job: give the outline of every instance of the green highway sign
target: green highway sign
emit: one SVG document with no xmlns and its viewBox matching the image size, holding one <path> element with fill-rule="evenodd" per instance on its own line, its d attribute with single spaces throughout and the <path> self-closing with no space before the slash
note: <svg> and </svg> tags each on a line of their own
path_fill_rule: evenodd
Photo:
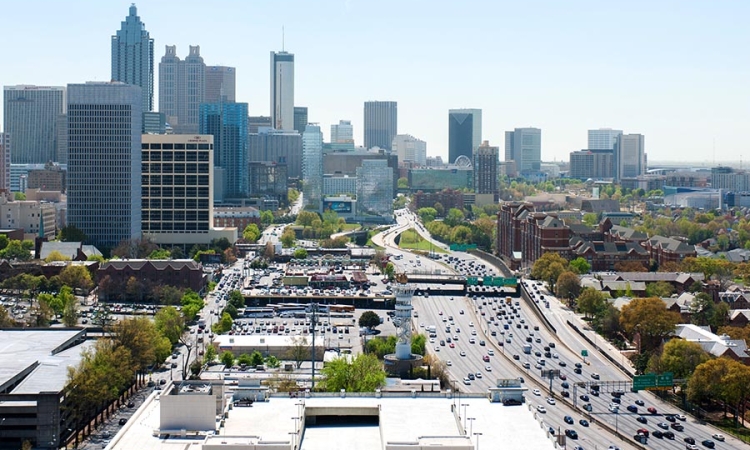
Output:
<svg viewBox="0 0 750 450">
<path fill-rule="evenodd" d="M 586 349 L 582 349 L 584 350 L 581 350 L 581 356 L 585 358 L 586 357 L 588 357 L 588 351 Z"/>
<path fill-rule="evenodd" d="M 673 373 L 669 372 L 665 372 L 667 373 L 657 374 L 656 379 L 655 387 L 660 388 L 672 388 L 674 384 L 673 377 Z"/>
<path fill-rule="evenodd" d="M 632 391 L 637 392 L 640 390 L 652 390 L 671 389 L 673 386 L 673 375 L 670 371 L 665 373 L 659 374 L 652 373 L 636 376 L 633 379 Z"/>
</svg>

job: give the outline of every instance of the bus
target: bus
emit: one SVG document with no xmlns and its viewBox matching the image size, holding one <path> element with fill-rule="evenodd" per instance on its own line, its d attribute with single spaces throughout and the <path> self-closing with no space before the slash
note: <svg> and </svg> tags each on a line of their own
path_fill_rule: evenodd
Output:
<svg viewBox="0 0 750 450">
<path fill-rule="evenodd" d="M 352 315 L 355 311 L 355 307 L 352 305 L 328 305 L 329 311 L 331 313 L 352 313 Z"/>
<path fill-rule="evenodd" d="M 293 317 L 299 313 L 305 314 L 306 306 L 301 304 L 295 303 L 282 303 L 284 304 L 268 305 L 268 306 L 274 309 L 275 313 L 280 317 Z"/>
<path fill-rule="evenodd" d="M 257 308 L 253 307 L 249 307 L 244 309 L 244 311 L 242 315 L 246 318 L 272 318 L 275 316 L 273 308 L 264 307 L 259 307 Z"/>
</svg>

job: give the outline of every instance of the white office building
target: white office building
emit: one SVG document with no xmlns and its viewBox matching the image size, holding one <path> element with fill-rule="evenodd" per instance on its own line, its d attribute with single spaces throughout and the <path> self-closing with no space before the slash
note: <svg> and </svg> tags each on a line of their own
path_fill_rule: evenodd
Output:
<svg viewBox="0 0 750 450">
<path fill-rule="evenodd" d="M 646 159 L 644 137 L 642 134 L 624 134 L 617 137 L 614 154 L 615 178 L 618 181 L 624 178 L 634 178 L 646 173 Z"/>
<path fill-rule="evenodd" d="M 323 136 L 318 124 L 311 123 L 307 125 L 302 136 L 302 156 L 303 200 L 306 205 L 319 206 L 322 193 L 323 163 L 323 154 L 322 150 Z"/>
<path fill-rule="evenodd" d="M 283 130 L 290 131 L 294 130 L 294 55 L 287 52 L 270 52 L 271 71 L 270 100 L 270 113 L 272 120 L 272 127 L 278 130 Z"/>
<path fill-rule="evenodd" d="M 392 143 L 392 152 L 395 152 L 398 156 L 399 164 L 408 161 L 420 166 L 426 165 L 427 157 L 426 142 L 407 134 L 401 134 L 395 136 Z"/>
<path fill-rule="evenodd" d="M 599 128 L 601 129 L 588 130 L 588 144 L 587 149 L 602 150 L 610 150 L 614 149 L 618 137 L 623 134 L 623 130 L 617 130 L 609 128 Z"/>
</svg>

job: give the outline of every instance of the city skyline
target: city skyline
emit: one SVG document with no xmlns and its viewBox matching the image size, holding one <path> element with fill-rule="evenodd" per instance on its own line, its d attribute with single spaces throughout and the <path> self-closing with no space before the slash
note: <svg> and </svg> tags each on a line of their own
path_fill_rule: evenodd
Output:
<svg viewBox="0 0 750 450">
<path fill-rule="evenodd" d="M 203 55 L 213 63 L 238 68 L 237 101 L 248 102 L 250 115 L 268 115 L 268 52 L 283 49 L 295 55 L 295 103 L 310 106 L 310 120 L 321 124 L 323 131 L 343 117 L 352 120 L 357 145 L 363 144 L 362 102 L 372 99 L 391 99 L 399 103 L 399 132 L 418 136 L 429 144 L 431 156 L 448 157 L 448 131 L 444 117 L 448 110 L 470 106 L 483 109 L 483 139 L 502 143 L 503 131 L 517 126 L 541 128 L 545 136 L 542 160 L 567 160 L 570 152 L 586 148 L 587 130 L 610 127 L 647 135 L 649 161 L 676 160 L 712 163 L 747 158 L 740 133 L 750 114 L 743 105 L 750 92 L 744 82 L 750 65 L 736 57 L 750 40 L 740 21 L 750 9 L 750 5 L 731 1 L 716 5 L 680 3 L 678 8 L 633 1 L 625 11 L 613 6 L 581 1 L 562 6 L 549 1 L 537 1 L 533 9 L 510 3 L 470 2 L 457 12 L 440 1 L 425 5 L 388 2 L 373 5 L 352 1 L 309 4 L 297 2 L 282 15 L 277 5 L 250 5 L 227 1 L 224 8 L 212 8 L 195 3 L 141 1 L 135 5 L 156 47 L 200 45 Z M 110 79 L 110 45 L 106 44 L 128 12 L 129 2 L 92 4 L 74 0 L 61 5 L 44 3 L 31 22 L 12 21 L 0 33 L 7 43 L 15 36 L 24 36 L 25 45 L 9 46 L 5 58 L 15 64 L 0 77 L 2 85 L 31 84 L 45 86 Z M 223 33 L 212 33 L 183 25 L 197 15 L 205 22 L 221 21 Z M 613 32 L 607 16 L 639 23 L 638 34 Z M 65 33 L 62 27 L 83 15 L 97 18 L 79 33 Z M 399 11 L 386 34 L 367 25 L 391 15 Z M 500 29 L 486 25 L 509 14 L 519 19 Z M 475 35 L 470 46 L 462 45 L 452 36 L 464 33 Z M 87 57 L 76 58 L 59 51 L 61 47 L 74 48 Z M 517 56 L 510 71 L 503 54 L 512 50 Z M 8 16 L 21 15 L 20 5 L 10 4 L 7 9 Z M 425 15 L 425 26 L 407 19 L 417 13 Z M 249 43 L 238 53 L 232 41 Z M 334 47 L 338 54 L 334 60 L 327 56 Z"/>
</svg>

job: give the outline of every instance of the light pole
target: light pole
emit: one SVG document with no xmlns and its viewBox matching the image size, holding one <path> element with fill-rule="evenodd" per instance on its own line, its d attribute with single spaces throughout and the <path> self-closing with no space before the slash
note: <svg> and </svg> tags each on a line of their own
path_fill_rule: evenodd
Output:
<svg viewBox="0 0 750 450">
<path fill-rule="evenodd" d="M 315 329 L 317 325 L 317 321 L 318 319 L 317 315 L 318 311 L 318 303 L 311 303 L 311 317 L 312 341 L 312 349 L 311 353 L 312 367 L 311 391 L 314 391 L 315 379 L 314 381 L 315 371 L 315 357 L 316 359 L 315 350 Z"/>
<path fill-rule="evenodd" d="M 464 420 L 463 426 L 464 428 L 464 433 L 465 435 L 466 425 L 466 407 L 469 405 L 467 404 L 460 404 L 460 406 L 463 406 L 464 410 L 464 416 L 463 414 Z"/>
<path fill-rule="evenodd" d="M 301 419 L 297 416 L 292 417 L 292 418 L 295 422 L 294 428 L 295 434 L 298 430 L 298 426 L 297 425 L 299 419 Z"/>
<path fill-rule="evenodd" d="M 290 432 L 288 433 L 292 438 L 292 447 L 290 448 L 295 449 L 296 447 L 296 432 Z"/>
<path fill-rule="evenodd" d="M 479 450 L 479 437 L 484 433 L 478 432 L 476 433 L 474 433 L 474 435 L 476 438 L 476 450 Z"/>
<path fill-rule="evenodd" d="M 471 435 L 473 430 L 473 422 L 477 419 L 475 418 L 468 418 L 466 419 L 470 421 L 469 426 L 470 426 L 469 435 Z"/>
</svg>

